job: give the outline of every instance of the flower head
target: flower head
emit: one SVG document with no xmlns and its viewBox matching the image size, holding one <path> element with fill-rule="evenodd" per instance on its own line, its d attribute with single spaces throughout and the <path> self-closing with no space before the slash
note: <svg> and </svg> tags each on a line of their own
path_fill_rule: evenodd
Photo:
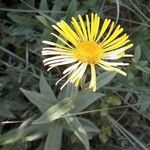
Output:
<svg viewBox="0 0 150 150">
<path fill-rule="evenodd" d="M 78 15 L 78 22 L 73 16 L 70 27 L 64 20 L 60 21 L 57 25 L 53 25 L 53 28 L 60 34 L 50 33 L 55 37 L 62 43 L 60 44 L 54 42 L 46 41 L 42 42 L 50 46 L 42 49 L 42 55 L 51 56 L 44 59 L 43 62 L 45 66 L 48 66 L 48 71 L 53 68 L 57 66 L 66 65 L 71 65 L 63 71 L 64 76 L 59 80 L 58 80 L 56 84 L 60 81 L 67 76 L 69 76 L 68 78 L 61 88 L 61 89 L 69 82 L 74 83 L 77 87 L 88 67 L 90 67 L 91 73 L 91 79 L 89 87 L 94 91 L 96 90 L 96 71 L 95 67 L 96 65 L 104 69 L 104 70 L 113 71 L 117 72 L 123 75 L 127 74 L 116 66 L 125 66 L 130 64 L 122 62 L 115 62 L 113 61 L 125 57 L 132 57 L 132 55 L 124 53 L 134 45 L 129 43 L 128 34 L 122 33 L 124 29 L 119 26 L 115 27 L 114 22 L 109 19 L 105 19 L 102 25 L 100 23 L 100 17 L 96 14 L 91 13 L 91 16 L 86 15 L 85 22 L 81 16 L 82 15 Z"/>
</svg>

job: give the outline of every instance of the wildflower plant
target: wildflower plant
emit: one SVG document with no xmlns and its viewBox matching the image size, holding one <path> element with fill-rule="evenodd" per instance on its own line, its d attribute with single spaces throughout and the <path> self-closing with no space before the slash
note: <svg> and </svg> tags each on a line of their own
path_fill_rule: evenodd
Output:
<svg viewBox="0 0 150 150">
<path fill-rule="evenodd" d="M 40 137 L 48 133 L 48 134 L 45 146 L 45 150 L 51 149 L 52 150 L 57 150 L 61 149 L 61 142 L 63 130 L 66 129 L 72 131 L 78 138 L 83 144 L 86 150 L 90 149 L 89 139 L 88 135 L 92 133 L 93 134 L 101 132 L 96 126 L 96 125 L 89 120 L 81 117 L 75 116 L 79 114 L 85 109 L 97 100 L 103 97 L 105 94 L 100 92 L 96 92 L 96 90 L 110 82 L 112 78 L 116 75 L 116 72 L 121 74 L 125 76 L 127 74 L 117 66 L 125 66 L 130 64 L 122 62 L 115 60 L 125 57 L 132 57 L 132 55 L 125 52 L 134 45 L 131 44 L 127 34 L 123 34 L 123 29 L 120 25 L 116 26 L 114 22 L 109 19 L 105 19 L 103 23 L 101 23 L 100 18 L 97 14 L 92 14 L 90 15 L 86 15 L 84 20 L 79 14 L 77 21 L 73 16 L 71 23 L 73 25 L 69 25 L 64 21 L 62 20 L 52 27 L 59 33 L 52 33 L 50 34 L 58 39 L 59 43 L 50 41 L 42 41 L 49 46 L 43 48 L 42 55 L 46 56 L 43 61 L 44 66 L 48 66 L 48 71 L 55 67 L 67 65 L 67 68 L 63 70 L 63 77 L 56 82 L 56 86 L 62 79 L 66 80 L 64 84 L 60 88 L 61 90 L 57 98 L 53 92 L 53 91 L 44 78 L 42 73 L 39 86 L 40 88 L 40 93 L 33 91 L 29 91 L 22 88 L 20 89 L 24 94 L 32 103 L 38 107 L 42 114 L 38 119 L 34 120 L 29 127 L 21 128 L 21 133 L 19 137 L 16 133 L 16 141 L 22 137 L 26 137 L 27 140 L 36 139 L 40 136 Z M 88 71 L 88 67 L 90 69 L 90 73 L 91 79 L 87 83 L 83 83 L 83 89 L 79 90 L 78 88 L 81 82 Z M 103 72 L 103 73 L 97 74 L 97 66 L 107 71 Z M 93 91 L 86 90 L 88 86 Z M 28 131 L 33 131 L 30 134 L 26 135 Z M 37 130 L 40 135 L 37 135 Z"/>
<path fill-rule="evenodd" d="M 124 79 L 128 77 L 126 71 L 130 61 L 133 56 L 129 50 L 133 47 L 133 44 L 121 25 L 117 25 L 113 20 L 107 18 L 103 19 L 95 13 L 83 14 L 75 15 L 75 12 L 70 18 L 71 10 L 75 8 L 76 0 L 72 0 L 65 17 L 54 24 L 54 20 L 43 13 L 41 10 L 36 17 L 47 28 L 43 32 L 44 34 L 52 27 L 50 39 L 44 38 L 42 36 L 43 50 L 41 47 L 42 55 L 44 69 L 52 74 L 53 79 L 47 78 L 41 73 L 41 76 L 36 75 L 42 72 L 40 67 L 39 71 L 33 69 L 34 75 L 36 77 L 40 80 L 38 86 L 32 86 L 37 91 L 30 91 L 20 87 L 21 91 L 28 100 L 36 106 L 35 111 L 28 104 L 26 109 L 30 108 L 27 114 L 30 118 L 26 120 L 16 129 L 10 131 L 0 136 L 0 145 L 13 144 L 18 141 L 24 142 L 36 140 L 42 138 L 39 149 L 50 150 L 59 150 L 69 145 L 75 145 L 74 149 L 83 149 L 90 150 L 91 145 L 89 141 L 96 135 L 105 144 L 112 136 L 114 131 L 120 139 L 124 136 L 133 146 L 128 148 L 142 149 L 147 150 L 146 146 L 123 127 L 120 123 L 113 118 L 110 112 L 110 109 L 123 108 L 123 102 L 120 95 L 112 94 L 114 89 L 121 87 L 108 86 L 108 94 L 104 87 L 104 86 L 110 83 L 113 78 L 118 74 L 124 75 L 120 77 Z M 67 137 L 67 144 L 62 145 L 62 136 Z M 56 69 L 60 70 L 54 78 L 52 69 Z M 126 98 L 126 103 L 130 96 L 130 92 L 128 92 Z M 48 23 L 48 19 L 53 22 L 53 26 L 49 26 L 52 22 Z M 139 59 L 133 59 L 137 65 Z M 141 96 L 137 91 L 133 94 L 138 94 Z M 16 16 L 12 19 L 17 20 Z M 32 117 L 30 111 L 34 114 Z M 27 61 L 25 65 L 29 65 Z M 57 0 L 57 3 L 62 1 Z M 70 149 L 71 146 L 65 149 Z M 41 37 L 40 39 L 40 46 L 41 44 Z M 45 0 L 41 4 L 46 2 Z"/>
</svg>

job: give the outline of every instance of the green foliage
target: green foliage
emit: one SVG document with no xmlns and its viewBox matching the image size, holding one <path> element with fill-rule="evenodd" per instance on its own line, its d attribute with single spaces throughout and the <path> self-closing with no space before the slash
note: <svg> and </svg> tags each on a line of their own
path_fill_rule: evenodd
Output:
<svg viewBox="0 0 150 150">
<path fill-rule="evenodd" d="M 11 0 L 10 1 L 0 1 L 0 35 L 1 39 L 0 44 L 0 118 L 1 122 L 0 129 L 0 149 L 5 150 L 30 150 L 34 149 L 41 150 L 78 150 L 89 149 L 99 150 L 103 149 L 120 150 L 126 149 L 127 150 L 146 150 L 150 149 L 149 144 L 149 139 L 150 103 L 149 99 L 150 95 L 150 49 L 149 10 L 148 8 L 149 2 L 145 0 L 140 1 L 126 0 L 107 1 L 93 0 L 39 0 L 41 1 L 28 0 L 18 2 Z M 75 17 L 79 14 L 88 14 L 91 12 L 95 12 L 101 17 L 101 21 L 105 18 L 110 18 L 119 23 L 130 36 L 131 40 L 134 44 L 134 48 L 128 52 L 134 55 L 132 59 L 123 58 L 130 63 L 129 67 L 122 68 L 127 72 L 127 77 L 123 77 L 113 72 L 103 72 L 97 68 L 97 90 L 94 94 L 88 87 L 90 83 L 82 79 L 81 89 L 76 88 L 72 84 L 68 84 L 62 91 L 59 90 L 62 82 L 55 86 L 56 81 L 62 76 L 62 68 L 55 68 L 48 74 L 42 64 L 41 50 L 43 46 L 41 40 L 54 40 L 50 34 L 53 30 L 52 25 L 63 19 L 69 23 L 72 16 Z"/>
<path fill-rule="evenodd" d="M 37 22 L 33 19 L 23 16 L 12 14 L 8 14 L 8 16 L 11 20 L 20 25 L 23 26 L 30 28 L 32 28 L 37 25 Z"/>
<path fill-rule="evenodd" d="M 32 91 L 26 90 L 21 88 L 21 90 L 24 94 L 32 103 L 38 107 L 41 112 L 45 112 L 50 106 L 52 104 L 46 102 L 49 100 L 47 99 L 46 95 L 38 94 L 40 93 Z"/>
<path fill-rule="evenodd" d="M 40 15 L 36 15 L 36 17 L 44 26 L 48 28 L 50 25 L 50 24 L 46 18 L 44 16 Z"/>
<path fill-rule="evenodd" d="M 87 119 L 78 117 L 79 121 L 82 125 L 82 126 L 85 130 L 87 133 L 99 133 L 100 131 L 100 130 L 94 123 Z"/>
<path fill-rule="evenodd" d="M 54 94 L 54 93 L 52 89 L 47 82 L 43 74 L 41 74 L 40 83 L 39 81 L 39 86 L 41 94 L 48 96 L 47 97 L 47 103 L 52 103 L 53 104 L 57 102 L 57 99 L 55 95 Z"/>
<path fill-rule="evenodd" d="M 66 12 L 65 20 L 68 22 L 70 21 L 71 17 L 76 15 L 77 9 L 77 1 L 75 0 L 71 0 L 71 1 Z"/>
<path fill-rule="evenodd" d="M 84 145 L 86 150 L 89 150 L 89 145 L 88 136 L 85 130 L 82 126 L 78 119 L 75 117 L 68 117 L 70 118 L 66 118 L 66 120 L 69 126 L 72 130 L 74 133 Z"/>
<path fill-rule="evenodd" d="M 109 96 L 106 101 L 107 101 L 107 103 L 111 106 L 120 106 L 121 104 L 121 99 L 118 97 L 114 95 L 110 96 Z"/>
<path fill-rule="evenodd" d="M 70 112 L 79 112 L 83 110 L 89 106 L 90 105 L 97 100 L 99 99 L 97 98 L 100 98 L 104 96 L 104 94 L 100 93 L 91 93 L 85 92 L 87 93 L 83 93 L 79 94 L 79 95 L 76 99 L 75 104 L 75 108 Z"/>
<path fill-rule="evenodd" d="M 106 85 L 107 84 L 115 77 L 116 73 L 114 72 L 104 72 L 100 74 L 97 78 L 97 89 L 98 89 Z M 86 83 L 85 85 L 85 89 L 87 87 L 88 89 L 88 85 L 91 83 Z"/>
<path fill-rule="evenodd" d="M 68 125 L 69 127 L 74 133 L 82 142 L 87 150 L 89 149 L 89 144 L 88 137 L 87 133 L 92 133 L 99 132 L 99 130 L 93 123 L 88 120 L 76 117 L 71 117 L 72 114 L 66 112 L 72 111 L 73 113 L 77 113 L 83 110 L 84 109 L 96 100 L 101 97 L 105 95 L 103 94 L 91 93 L 81 93 L 78 97 L 74 98 L 68 97 L 58 101 L 51 88 L 48 84 L 43 75 L 42 73 L 41 75 L 39 85 L 41 94 L 35 91 L 31 91 L 20 88 L 23 93 L 28 99 L 32 103 L 38 107 L 39 109 L 43 114 L 40 118 L 32 122 L 32 124 L 28 126 L 22 126 L 17 129 L 12 130 L 5 134 L 1 136 L 0 137 L 0 144 L 4 145 L 7 144 L 16 142 L 19 140 L 23 139 L 26 141 L 31 141 L 43 136 L 43 132 L 47 131 L 48 133 L 47 141 L 46 142 L 45 149 L 51 148 L 56 149 L 56 150 L 61 148 L 61 141 L 63 126 L 65 127 L 66 126 L 65 121 Z M 53 139 L 57 139 L 56 143 L 53 142 Z M 88 98 L 89 99 L 88 101 L 84 101 Z M 63 121 L 62 120 L 64 118 L 65 122 Z M 57 144 L 58 147 L 54 146 Z"/>
<path fill-rule="evenodd" d="M 49 126 L 49 124 L 41 124 L 43 125 L 39 125 L 25 126 L 21 126 L 18 128 L 10 131 L 1 136 L 0 137 L 0 145 L 11 144 L 9 143 L 14 143 L 20 140 L 31 141 L 41 137 L 41 135 L 39 134 L 41 134 L 48 130 Z"/>
<path fill-rule="evenodd" d="M 45 113 L 38 119 L 33 122 L 33 124 L 38 124 L 49 123 L 57 119 L 62 117 L 63 115 L 69 111 L 74 108 L 73 99 L 72 100 L 69 96 L 68 98 L 66 98 L 60 101 L 60 102 L 53 106 L 49 108 L 46 112 L 47 113 Z"/>
<path fill-rule="evenodd" d="M 48 5 L 47 0 L 41 0 L 39 8 L 41 10 L 48 10 Z"/>
<path fill-rule="evenodd" d="M 2 103 L 1 102 L 0 109 L 0 115 L 1 117 L 10 118 L 15 118 L 15 117 L 11 111 L 10 112 L 9 105 Z"/>
<path fill-rule="evenodd" d="M 108 140 L 110 136 L 111 138 L 112 132 L 112 131 L 110 127 L 111 126 L 105 126 L 107 125 L 101 127 L 101 132 L 99 136 L 103 143 L 106 143 Z"/>
<path fill-rule="evenodd" d="M 49 129 L 47 138 L 46 143 L 44 149 L 44 150 L 48 150 L 50 149 L 55 150 L 59 150 L 61 149 L 61 145 L 62 137 L 63 125 L 59 122 L 54 123 L 50 124 L 50 128 Z"/>
</svg>

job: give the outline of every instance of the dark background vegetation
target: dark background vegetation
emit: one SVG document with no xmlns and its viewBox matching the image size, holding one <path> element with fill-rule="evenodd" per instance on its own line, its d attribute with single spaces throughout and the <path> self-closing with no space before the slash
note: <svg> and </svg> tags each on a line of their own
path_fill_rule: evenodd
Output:
<svg viewBox="0 0 150 150">
<path fill-rule="evenodd" d="M 66 20 L 69 24 L 70 17 L 79 14 L 83 15 L 92 12 L 96 12 L 102 19 L 106 18 L 110 18 L 123 26 L 125 31 L 130 37 L 134 45 L 130 53 L 134 54 L 134 58 L 129 60 L 130 66 L 126 68 L 128 76 L 124 77 L 117 75 L 109 83 L 98 90 L 102 92 L 106 95 L 99 101 L 91 105 L 87 110 L 104 109 L 100 111 L 88 113 L 84 117 L 91 120 L 100 130 L 100 132 L 89 135 L 91 148 L 93 150 L 102 150 L 106 149 L 123 150 L 131 150 L 138 149 L 140 150 L 145 148 L 150 149 L 150 80 L 150 70 L 149 66 L 150 58 L 150 0 L 78 0 L 75 2 L 68 0 L 27 0 L 23 1 L 19 0 L 1 0 L 0 3 L 0 122 L 0 141 L 2 140 L 0 149 L 5 150 L 43 150 L 46 138 L 46 136 L 42 136 L 36 139 L 31 140 L 27 140 L 25 136 L 13 142 L 13 134 L 5 136 L 5 140 L 2 135 L 3 135 L 7 132 L 19 127 L 24 121 L 39 114 L 39 110 L 25 97 L 19 88 L 21 87 L 26 89 L 38 91 L 41 71 L 46 78 L 46 79 L 56 95 L 58 95 L 60 85 L 55 87 L 55 83 L 61 76 L 61 68 L 57 68 L 48 73 L 46 71 L 42 64 L 41 50 L 43 46 L 41 40 L 53 40 L 49 33 L 53 31 L 51 25 L 62 19 Z M 62 150 L 79 150 L 84 148 L 75 135 L 64 131 L 62 142 Z M 120 133 L 118 128 L 106 119 L 106 114 L 111 114 L 122 127 Z M 135 137 L 124 136 L 123 132 L 128 132 Z M 145 146 L 141 148 L 140 144 Z M 7 143 L 8 140 L 12 141 Z"/>
</svg>

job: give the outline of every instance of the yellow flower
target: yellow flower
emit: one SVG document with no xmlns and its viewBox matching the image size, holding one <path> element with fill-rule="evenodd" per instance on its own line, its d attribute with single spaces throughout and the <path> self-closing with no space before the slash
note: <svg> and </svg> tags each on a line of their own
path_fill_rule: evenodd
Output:
<svg viewBox="0 0 150 150">
<path fill-rule="evenodd" d="M 78 22 L 73 16 L 70 27 L 64 20 L 60 21 L 57 25 L 53 25 L 53 28 L 60 34 L 50 33 L 55 37 L 62 43 L 60 44 L 54 42 L 46 41 L 42 42 L 50 46 L 42 49 L 42 55 L 51 56 L 43 60 L 44 65 L 49 67 L 48 71 L 53 68 L 57 66 L 66 65 L 71 65 L 63 71 L 64 76 L 56 82 L 56 84 L 67 76 L 69 76 L 67 80 L 63 85 L 61 89 L 69 82 L 74 83 L 77 87 L 81 79 L 86 71 L 89 65 L 91 72 L 91 79 L 89 87 L 94 91 L 96 91 L 96 74 L 95 65 L 99 66 L 105 70 L 118 72 L 123 75 L 127 73 L 115 67 L 120 66 L 125 66 L 130 64 L 122 62 L 115 62 L 113 61 L 125 57 L 133 57 L 129 54 L 125 54 L 126 50 L 127 50 L 133 46 L 133 44 L 129 44 L 130 41 L 127 34 L 122 34 L 123 30 L 119 25 L 115 28 L 114 22 L 109 19 L 105 19 L 102 25 L 100 25 L 100 17 L 96 14 L 92 13 L 90 17 L 87 14 L 84 22 L 82 17 L 78 14 Z"/>
</svg>

